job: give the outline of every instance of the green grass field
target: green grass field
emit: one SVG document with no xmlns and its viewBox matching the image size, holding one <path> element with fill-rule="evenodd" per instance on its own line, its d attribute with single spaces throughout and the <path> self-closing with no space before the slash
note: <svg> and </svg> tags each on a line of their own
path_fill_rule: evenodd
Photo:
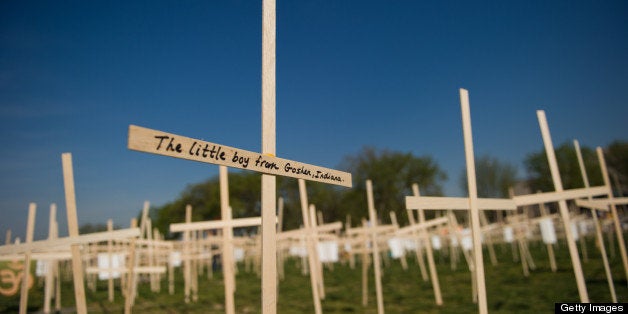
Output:
<svg viewBox="0 0 628 314">
<path fill-rule="evenodd" d="M 542 243 L 530 243 L 530 249 L 537 267 L 527 278 L 523 276 L 520 262 L 513 262 L 510 245 L 495 245 L 499 265 L 491 266 L 485 249 L 485 269 L 489 311 L 493 313 L 552 313 L 556 302 L 579 302 L 578 293 L 565 241 L 559 243 L 555 251 L 559 269 L 555 274 L 551 271 L 545 247 Z M 444 303 L 441 307 L 436 305 L 431 284 L 422 280 L 414 255 L 408 256 L 409 269 L 404 271 L 398 260 L 391 260 L 383 273 L 384 305 L 387 313 L 477 313 L 477 305 L 472 302 L 470 273 L 462 257 L 455 271 L 451 269 L 448 256 L 436 251 L 435 255 Z M 224 313 L 224 292 L 220 270 L 214 273 L 214 278 L 209 281 L 205 275 L 200 278 L 198 302 L 185 304 L 183 293 L 183 281 L 180 268 L 176 274 L 175 295 L 168 294 L 166 278 L 161 283 L 161 293 L 151 293 L 149 283 L 141 283 L 138 288 L 139 295 L 132 310 L 137 313 Z M 346 264 L 336 263 L 333 270 L 324 269 L 326 296 L 322 303 L 324 313 L 377 313 L 372 267 L 369 276 L 369 302 L 367 307 L 362 306 L 361 266 L 358 261 L 354 270 Z M 302 276 L 298 259 L 288 259 L 285 264 L 285 280 L 279 282 L 278 313 L 314 313 L 308 276 Z M 582 263 L 591 302 L 610 302 L 611 298 L 601 259 L 592 238 L 588 238 L 587 244 L 589 261 Z M 245 272 L 243 265 L 239 265 L 240 270 L 237 276 L 236 313 L 260 313 L 261 281 L 254 272 Z M 123 313 L 124 302 L 117 285 L 115 303 L 108 302 L 106 281 L 100 281 L 95 292 L 86 288 L 89 313 Z M 618 248 L 614 257 L 610 259 L 618 302 L 628 302 L 628 289 Z M 29 295 L 29 312 L 41 311 L 43 300 L 43 281 L 37 280 Z M 72 281 L 67 277 L 62 287 L 62 306 L 65 312 L 72 312 L 73 300 Z M 0 313 L 18 312 L 19 296 L 9 297 L 0 296 Z"/>
</svg>

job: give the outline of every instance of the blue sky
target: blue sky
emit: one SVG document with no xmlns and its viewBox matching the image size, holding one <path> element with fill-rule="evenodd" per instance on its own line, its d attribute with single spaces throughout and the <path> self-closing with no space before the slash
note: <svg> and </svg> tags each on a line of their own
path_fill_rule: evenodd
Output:
<svg viewBox="0 0 628 314">
<path fill-rule="evenodd" d="M 628 41 L 628 2 L 622 1 L 370 1 L 277 1 L 277 156 L 335 169 L 344 156 L 357 153 L 364 145 L 432 156 L 450 177 L 444 189 L 449 196 L 462 195 L 456 180 L 465 167 L 458 88 L 469 89 L 476 156 L 487 154 L 518 166 L 522 177 L 524 156 L 543 148 L 535 110 L 545 109 L 555 144 L 576 139 L 584 146 L 595 147 L 627 139 Z M 127 226 L 146 200 L 158 206 L 176 198 L 185 187 L 217 174 L 217 166 L 128 151 L 126 144 L 129 123 L 253 151 L 261 148 L 261 1 L 8 1 L 0 2 L 0 228 L 2 243 L 7 229 L 23 239 L 29 201 L 38 203 L 37 238 L 47 235 L 48 208 L 52 202 L 59 206 L 60 235 L 67 234 L 60 153 L 73 153 L 79 223 L 104 223 L 111 217 L 116 225 Z"/>
</svg>

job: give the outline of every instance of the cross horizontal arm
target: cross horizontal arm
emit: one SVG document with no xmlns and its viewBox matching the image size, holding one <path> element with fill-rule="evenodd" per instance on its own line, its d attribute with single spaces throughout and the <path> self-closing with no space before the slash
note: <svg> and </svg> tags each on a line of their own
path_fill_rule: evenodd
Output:
<svg viewBox="0 0 628 314">
<path fill-rule="evenodd" d="M 277 233 L 277 239 L 299 238 L 304 236 L 308 233 L 308 229 L 304 228 L 290 230 Z M 342 229 L 342 222 L 335 222 L 333 223 L 325 224 L 309 229 L 317 233 L 322 233 L 329 232 Z M 322 234 L 318 234 L 319 238 Z"/>
<path fill-rule="evenodd" d="M 202 230 L 206 230 L 219 229 L 225 227 L 230 227 L 234 228 L 241 227 L 257 226 L 261 225 L 261 217 L 252 217 L 248 218 L 242 218 L 224 221 L 222 220 L 205 221 L 186 223 L 178 223 L 170 225 L 170 232 L 198 231 Z"/>
<path fill-rule="evenodd" d="M 52 260 L 68 260 L 72 258 L 71 253 L 69 248 L 66 250 L 60 250 L 56 252 L 35 253 L 31 254 L 31 260 L 39 260 L 43 261 Z M 11 254 L 9 255 L 0 255 L 0 261 L 24 260 L 24 254 Z"/>
<path fill-rule="evenodd" d="M 604 186 L 599 186 L 597 187 L 585 188 L 566 190 L 559 192 L 551 192 L 531 194 L 528 195 L 514 196 L 513 199 L 517 206 L 522 206 L 533 205 L 543 203 L 557 202 L 563 200 L 568 200 L 608 194 L 608 187 Z"/>
<path fill-rule="evenodd" d="M 351 228 L 346 231 L 347 235 L 363 234 L 374 233 L 387 233 L 394 232 L 399 227 L 392 225 L 380 225 L 373 227 L 374 226 L 370 226 Z"/>
<path fill-rule="evenodd" d="M 576 200 L 576 205 L 580 207 L 590 208 L 593 209 L 609 211 L 609 205 L 623 205 L 628 204 L 628 198 L 624 197 L 625 198 L 603 199 L 581 200 Z"/>
<path fill-rule="evenodd" d="M 609 205 L 607 202 L 603 202 L 591 200 L 585 200 L 579 199 L 575 201 L 576 206 L 586 208 L 598 210 L 609 211 Z"/>
<path fill-rule="evenodd" d="M 128 148 L 132 150 L 190 160 L 195 161 L 254 171 L 271 175 L 283 176 L 349 187 L 353 186 L 350 173 L 340 171 L 275 157 L 268 154 L 262 154 L 204 141 L 133 125 L 129 125 Z"/>
<path fill-rule="evenodd" d="M 406 208 L 409 209 L 437 210 L 441 209 L 462 210 L 469 210 L 469 199 L 461 197 L 438 197 L 416 196 L 406 196 Z M 478 198 L 477 201 L 478 209 L 485 210 L 516 210 L 515 203 L 510 199 Z"/>
<path fill-rule="evenodd" d="M 110 273 L 116 272 L 117 273 L 128 273 L 128 267 L 87 267 L 85 271 L 87 274 Z M 166 266 L 134 266 L 133 269 L 133 273 L 138 274 L 161 274 L 166 273 Z"/>
<path fill-rule="evenodd" d="M 0 246 L 0 255 L 30 252 L 46 252 L 59 250 L 59 247 L 68 247 L 68 251 L 70 245 L 76 245 L 106 241 L 112 239 L 118 239 L 138 237 L 140 236 L 140 232 L 139 228 L 129 228 L 120 230 L 100 232 L 68 237 L 46 240 L 36 241 L 28 243 Z"/>
<path fill-rule="evenodd" d="M 329 232 L 342 229 L 342 223 L 337 221 L 337 222 L 330 223 L 321 225 L 315 227 L 316 232 Z"/>
<path fill-rule="evenodd" d="M 410 234 L 415 231 L 425 229 L 443 224 L 445 224 L 449 222 L 449 218 L 447 217 L 442 217 L 438 218 L 432 219 L 423 223 L 418 223 L 401 228 L 397 230 L 397 235 Z"/>
</svg>

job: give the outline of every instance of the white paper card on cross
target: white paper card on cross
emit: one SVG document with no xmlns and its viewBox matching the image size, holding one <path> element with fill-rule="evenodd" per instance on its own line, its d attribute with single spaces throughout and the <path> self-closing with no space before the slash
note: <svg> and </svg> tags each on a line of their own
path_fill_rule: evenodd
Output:
<svg viewBox="0 0 628 314">
<path fill-rule="evenodd" d="M 503 228 L 504 241 L 507 243 L 511 243 L 514 241 L 514 237 L 513 228 L 509 226 L 507 226 Z"/>
<path fill-rule="evenodd" d="M 557 242 L 557 238 L 553 222 L 551 218 L 544 218 L 539 221 L 539 224 L 543 241 L 546 244 L 554 244 Z"/>
<path fill-rule="evenodd" d="M 36 270 L 35 272 L 37 277 L 44 277 L 48 272 L 50 268 L 50 262 L 45 260 L 37 260 L 36 263 Z"/>
<path fill-rule="evenodd" d="M 441 240 L 440 236 L 436 235 L 432 235 L 431 237 L 431 241 L 432 247 L 436 250 L 440 250 L 442 246 Z"/>
<path fill-rule="evenodd" d="M 322 263 L 328 263 L 332 262 L 335 263 L 339 261 L 338 244 L 336 241 L 323 241 L 318 243 L 317 249 L 319 256 L 319 261 Z"/>
<path fill-rule="evenodd" d="M 403 244 L 401 238 L 395 237 L 394 237 L 387 240 L 387 243 L 389 247 L 391 256 L 394 259 L 398 259 L 404 256 L 404 249 Z"/>
<path fill-rule="evenodd" d="M 99 269 L 98 276 L 99 280 L 105 280 L 111 278 L 115 279 L 120 278 L 121 273 L 120 273 L 119 269 L 126 268 L 125 263 L 126 257 L 124 253 L 111 253 L 113 254 L 105 253 L 98 253 L 97 258 L 97 264 Z"/>
<path fill-rule="evenodd" d="M 180 267 L 182 263 L 182 252 L 180 251 L 173 251 L 169 253 L 169 264 L 170 264 L 174 267 Z"/>
</svg>

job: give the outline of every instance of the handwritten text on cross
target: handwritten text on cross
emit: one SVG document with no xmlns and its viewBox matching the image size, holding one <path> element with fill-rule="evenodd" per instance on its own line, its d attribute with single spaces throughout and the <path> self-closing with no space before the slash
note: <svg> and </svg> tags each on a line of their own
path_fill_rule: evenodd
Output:
<svg viewBox="0 0 628 314">
<path fill-rule="evenodd" d="M 272 175 L 284 176 L 350 187 L 352 187 L 351 174 L 335 170 L 261 154 L 213 143 L 132 125 L 129 125 L 128 148 L 133 150 L 179 158 L 214 164 L 235 168 L 245 169 Z"/>
</svg>

